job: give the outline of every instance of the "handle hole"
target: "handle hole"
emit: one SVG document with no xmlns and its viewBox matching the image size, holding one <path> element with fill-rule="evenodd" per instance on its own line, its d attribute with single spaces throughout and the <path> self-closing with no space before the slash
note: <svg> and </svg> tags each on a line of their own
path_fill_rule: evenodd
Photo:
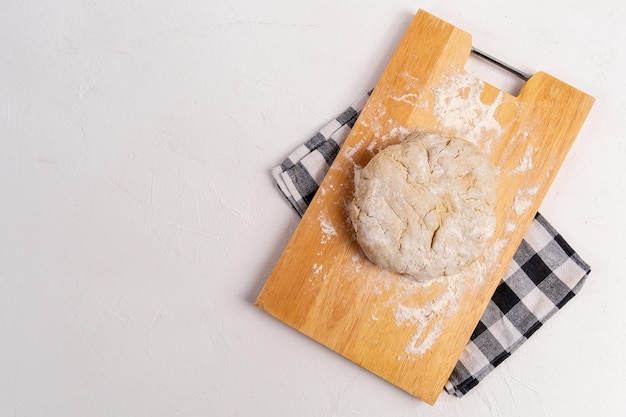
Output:
<svg viewBox="0 0 626 417">
<path fill-rule="evenodd" d="M 470 54 L 465 66 L 465 71 L 511 95 L 517 97 L 521 88 L 525 85 L 525 80 L 502 68 L 474 54 Z"/>
</svg>

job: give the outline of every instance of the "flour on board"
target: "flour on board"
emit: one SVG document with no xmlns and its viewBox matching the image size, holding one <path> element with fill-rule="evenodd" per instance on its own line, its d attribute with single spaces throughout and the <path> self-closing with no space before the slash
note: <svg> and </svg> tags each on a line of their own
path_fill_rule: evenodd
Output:
<svg viewBox="0 0 626 417">
<path fill-rule="evenodd" d="M 443 291 L 431 301 L 422 305 L 409 305 L 398 302 L 395 314 L 396 326 L 407 325 L 415 326 L 415 331 L 405 348 L 404 353 L 410 355 L 421 355 L 431 348 L 433 344 L 441 333 L 443 324 L 443 318 L 451 315 L 456 311 L 458 298 L 461 288 L 458 281 L 462 278 L 459 273 L 457 275 L 439 279 L 439 284 L 443 284 Z M 411 283 L 415 290 L 424 285 L 413 280 Z M 402 359 L 401 355 L 398 359 Z"/>
<path fill-rule="evenodd" d="M 430 349 L 441 334 L 445 320 L 457 312 L 460 298 L 471 288 L 481 284 L 483 278 L 490 269 L 498 266 L 496 262 L 502 251 L 508 245 L 508 239 L 499 238 L 495 240 L 487 249 L 482 257 L 469 266 L 465 271 L 455 275 L 440 278 L 424 283 L 406 279 L 399 285 L 397 293 L 387 301 L 395 306 L 395 318 L 397 326 L 407 325 L 414 326 L 415 330 L 404 350 L 406 356 L 400 355 L 397 359 L 410 359 L 422 355 Z M 413 305 L 402 300 L 405 295 L 425 290 L 434 285 L 442 287 L 441 291 L 430 301 L 421 305 Z"/>
<path fill-rule="evenodd" d="M 518 194 L 515 198 L 513 205 L 513 209 L 517 215 L 521 215 L 524 212 L 532 205 L 531 201 L 519 195 Z"/>
<path fill-rule="evenodd" d="M 507 222 L 505 225 L 505 232 L 508 233 L 515 232 L 513 231 L 517 230 L 517 225 L 513 222 Z"/>
<path fill-rule="evenodd" d="M 361 256 L 358 255 L 354 255 L 352 258 L 352 263 L 354 267 L 354 271 L 357 273 L 359 273 L 361 271 L 364 261 Z"/>
<path fill-rule="evenodd" d="M 333 225 L 326 212 L 322 211 L 318 217 L 320 228 L 322 232 L 322 237 L 320 243 L 325 244 L 331 240 L 333 236 L 337 236 L 337 233 Z"/>
<path fill-rule="evenodd" d="M 401 96 L 393 96 L 390 98 L 396 101 L 403 102 L 404 102 L 413 106 L 418 106 L 419 104 L 419 98 L 420 98 L 417 94 L 413 93 L 408 93 Z"/>
<path fill-rule="evenodd" d="M 517 174 L 522 173 L 528 170 L 533 168 L 533 162 L 532 157 L 533 153 L 538 149 L 529 144 L 526 149 L 525 152 L 521 158 L 519 164 L 516 168 L 511 171 L 511 174 Z"/>
<path fill-rule="evenodd" d="M 416 91 L 418 88 L 419 79 L 411 74 L 407 71 L 400 74 L 400 78 L 404 80 L 405 84 L 403 90 L 408 92 L 402 95 L 394 96 L 389 97 L 395 101 L 401 102 L 405 102 L 413 107 L 419 107 L 424 109 L 428 109 L 428 103 L 421 90 L 417 93 L 409 91 Z"/>
<path fill-rule="evenodd" d="M 457 137 L 465 139 L 478 146 L 483 145 L 488 152 L 492 139 L 499 138 L 502 133 L 502 129 L 499 123 L 495 118 L 495 113 L 502 101 L 502 92 L 499 93 L 491 104 L 482 103 L 481 96 L 485 84 L 480 80 L 467 73 L 459 73 L 445 78 L 441 86 L 433 89 L 434 97 L 434 113 L 442 127 L 453 131 Z"/>
<path fill-rule="evenodd" d="M 405 140 L 408 135 L 412 133 L 410 130 L 402 126 L 396 126 L 398 127 L 393 127 L 389 132 L 389 137 L 393 138 L 397 137 L 399 142 L 401 142 Z"/>
<path fill-rule="evenodd" d="M 323 265 L 319 265 L 316 263 L 314 263 L 312 267 L 313 273 L 314 275 L 318 275 L 322 270 L 323 269 Z"/>
<path fill-rule="evenodd" d="M 363 143 L 364 139 L 362 139 L 352 147 L 347 147 L 345 151 L 345 155 L 351 162 L 355 162 L 353 160 L 353 156 L 354 156 L 356 152 L 358 152 L 363 145 Z"/>
<path fill-rule="evenodd" d="M 523 130 L 516 132 L 506 144 L 505 148 L 501 156 L 499 166 L 503 165 L 510 157 L 512 153 L 520 147 L 523 143 L 527 143 L 527 140 L 530 134 L 528 130 Z M 520 107 L 519 102 L 516 102 L 516 107 Z"/>
<path fill-rule="evenodd" d="M 537 194 L 539 190 L 539 186 L 535 186 L 526 189 L 526 194 L 529 195 L 535 195 Z"/>
<path fill-rule="evenodd" d="M 519 189 L 515 198 L 512 206 L 513 210 L 517 215 L 521 215 L 523 213 L 532 205 L 532 201 L 525 196 L 533 196 L 537 194 L 539 190 L 538 185 L 533 187 L 523 189 Z"/>
</svg>

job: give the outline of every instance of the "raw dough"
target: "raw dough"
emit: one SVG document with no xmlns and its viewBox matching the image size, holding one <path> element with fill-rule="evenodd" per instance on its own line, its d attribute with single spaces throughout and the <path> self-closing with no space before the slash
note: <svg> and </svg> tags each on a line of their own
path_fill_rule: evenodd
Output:
<svg viewBox="0 0 626 417">
<path fill-rule="evenodd" d="M 497 180 L 495 170 L 485 154 L 468 141 L 427 132 L 418 132 L 410 135 L 401 143 L 384 148 L 363 168 L 355 185 L 355 196 L 349 207 L 349 213 L 358 242 L 369 259 L 383 268 L 413 277 L 421 281 L 458 273 L 482 254 L 491 240 L 496 226 L 495 211 Z"/>
</svg>

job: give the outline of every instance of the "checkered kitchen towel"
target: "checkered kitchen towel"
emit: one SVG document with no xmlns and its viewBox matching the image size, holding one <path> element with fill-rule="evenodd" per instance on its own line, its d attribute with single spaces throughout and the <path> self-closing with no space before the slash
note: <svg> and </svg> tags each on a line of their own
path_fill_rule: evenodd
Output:
<svg viewBox="0 0 626 417">
<path fill-rule="evenodd" d="M 475 386 L 519 347 L 554 314 L 576 295 L 584 283 L 590 268 L 547 221 L 538 212 L 487 307 L 450 377 L 444 389 L 450 394 L 461 397 Z M 303 214 L 367 100 L 370 94 L 359 99 L 338 117 L 325 126 L 309 140 L 294 151 L 281 165 L 274 168 L 272 173 L 280 189 L 297 212 Z"/>
</svg>

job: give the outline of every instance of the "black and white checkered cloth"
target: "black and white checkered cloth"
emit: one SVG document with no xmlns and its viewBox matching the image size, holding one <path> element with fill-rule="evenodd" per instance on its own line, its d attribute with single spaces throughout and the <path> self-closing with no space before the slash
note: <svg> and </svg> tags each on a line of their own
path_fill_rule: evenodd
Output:
<svg viewBox="0 0 626 417">
<path fill-rule="evenodd" d="M 460 397 L 468 392 L 517 349 L 581 289 L 591 269 L 547 221 L 538 212 L 522 241 L 453 371 L 445 388 L 447 393 Z M 279 166 L 272 169 L 272 174 L 282 192 L 297 212 L 303 214 L 367 100 L 370 94 L 360 98 L 338 117 L 324 127 L 309 140 L 298 148 Z"/>
<path fill-rule="evenodd" d="M 366 103 L 371 91 L 354 103 L 340 115 L 327 124 L 309 140 L 295 150 L 283 161 L 281 165 L 273 168 L 271 172 L 278 186 L 295 210 L 302 216 L 312 199 L 334 159 Z"/>
</svg>

